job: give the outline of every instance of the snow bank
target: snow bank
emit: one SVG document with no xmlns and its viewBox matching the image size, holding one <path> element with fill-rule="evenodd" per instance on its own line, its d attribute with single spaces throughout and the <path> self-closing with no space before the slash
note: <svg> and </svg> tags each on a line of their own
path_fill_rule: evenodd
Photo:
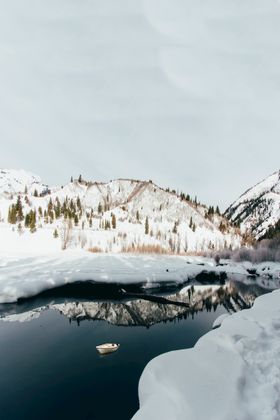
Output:
<svg viewBox="0 0 280 420">
<path fill-rule="evenodd" d="M 187 281 L 189 276 L 195 276 L 202 268 L 193 264 L 187 265 L 185 259 L 176 257 L 138 256 L 119 254 L 94 254 L 83 251 L 60 251 L 55 254 L 20 257 L 0 257 L 0 303 L 13 302 L 20 298 L 33 296 L 45 290 L 73 282 L 90 280 L 104 283 L 108 282 L 121 284 L 144 283 L 147 288 L 155 286 L 159 283 L 165 282 L 177 284 L 182 284 Z"/>
<path fill-rule="evenodd" d="M 246 280 L 248 273 L 247 269 L 252 267 L 251 263 L 239 264 L 234 263 L 223 266 L 215 266 L 212 259 L 190 257 L 145 255 L 117 254 L 97 254 L 77 250 L 69 251 L 58 251 L 52 254 L 32 255 L 21 255 L 16 253 L 12 256 L 6 255 L 0 257 L 0 303 L 14 302 L 21 298 L 34 296 L 43 291 L 77 281 L 92 281 L 106 283 L 131 284 L 141 283 L 143 287 L 147 289 L 156 287 L 163 284 L 182 285 L 202 273 L 206 274 L 213 273 L 218 275 L 224 273 L 231 278 Z M 256 272 L 259 276 L 254 281 L 259 285 L 268 289 L 280 288 L 280 280 L 278 276 L 280 265 L 273 263 L 264 263 L 256 266 Z"/>
<path fill-rule="evenodd" d="M 220 328 L 210 332 L 200 339 L 194 348 L 164 354 L 154 359 L 147 365 L 141 378 L 139 387 L 140 409 L 134 416 L 132 420 L 171 420 L 203 420 L 207 419 L 224 420 L 243 420 L 247 419 L 262 420 L 275 420 L 280 418 L 280 405 L 279 401 L 280 387 L 280 291 L 276 291 L 270 294 L 259 297 L 251 309 L 239 312 L 225 319 Z"/>
</svg>

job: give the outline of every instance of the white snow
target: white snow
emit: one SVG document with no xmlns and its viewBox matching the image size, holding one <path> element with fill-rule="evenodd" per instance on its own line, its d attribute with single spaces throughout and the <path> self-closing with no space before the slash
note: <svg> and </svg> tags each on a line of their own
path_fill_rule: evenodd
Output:
<svg viewBox="0 0 280 420">
<path fill-rule="evenodd" d="M 241 278 L 246 281 L 248 267 L 252 268 L 252 264 L 248 263 L 243 264 L 231 263 L 226 266 L 220 266 L 216 267 L 211 259 L 207 259 L 191 257 L 144 255 L 90 253 L 81 250 L 49 252 L 49 254 L 25 255 L 0 255 L 0 303 L 13 302 L 20 298 L 33 296 L 45 290 L 77 281 L 83 281 L 92 280 L 97 282 L 127 284 L 132 283 L 143 283 L 144 288 L 154 288 L 163 283 L 171 283 L 179 285 L 193 279 L 201 272 L 226 272 L 230 278 Z M 280 287 L 280 280 L 279 275 L 280 265 L 275 263 L 263 263 L 255 266 L 258 276 L 255 280 L 256 284 L 268 289 Z"/>
<path fill-rule="evenodd" d="M 21 169 L 17 170 L 13 169 L 0 169 L 0 195 L 5 194 L 14 195 L 12 194 L 23 193 L 26 189 L 28 193 L 34 193 L 35 189 L 37 189 L 38 193 L 42 192 L 46 187 L 46 186 L 42 184 L 40 177 L 27 171 Z"/>
<path fill-rule="evenodd" d="M 223 314 L 219 316 L 214 322 L 212 327 L 213 329 L 217 328 L 221 326 L 224 320 L 230 316 L 230 314 Z"/>
<path fill-rule="evenodd" d="M 236 313 L 223 321 L 221 327 L 210 332 L 201 338 L 192 349 L 176 351 L 161 355 L 150 362 L 145 369 L 140 380 L 139 388 L 140 410 L 134 415 L 133 420 L 180 420 L 184 419 L 193 420 L 250 420 L 278 420 L 280 416 L 280 405 L 279 401 L 280 387 L 280 290 L 260 297 L 255 302 L 253 308 Z"/>
<path fill-rule="evenodd" d="M 251 232 L 257 239 L 263 236 L 270 226 L 274 226 L 280 219 L 280 171 L 277 171 L 263 180 L 259 183 L 251 188 L 242 195 L 227 209 L 226 213 L 230 218 L 233 221 L 240 219 L 241 224 L 240 226 L 243 233 L 247 231 Z"/>
<path fill-rule="evenodd" d="M 230 245 L 233 249 L 240 247 L 241 238 L 237 231 L 221 216 L 216 214 L 210 218 L 204 216 L 207 211 L 207 207 L 183 200 L 175 193 L 164 190 L 151 182 L 128 179 L 118 179 L 107 183 L 95 182 L 81 182 L 75 181 L 60 187 L 48 187 L 42 184 L 40 178 L 24 171 L 2 170 L 0 186 L 0 253 L 11 253 L 16 249 L 20 252 L 33 251 L 34 253 L 53 252 L 59 248 L 63 248 L 64 240 L 65 224 L 63 215 L 57 218 L 44 217 L 44 213 L 48 208 L 50 199 L 54 206 L 59 199 L 61 207 L 66 199 L 71 200 L 76 204 L 78 198 L 81 203 L 82 211 L 78 225 L 73 226 L 73 220 L 69 233 L 67 248 L 76 248 L 93 249 L 105 252 L 124 252 L 142 249 L 146 247 L 157 247 L 159 253 L 181 253 L 207 251 L 214 248 L 219 251 Z M 32 210 L 36 212 L 36 231 L 31 236 L 22 219 L 20 230 L 18 229 L 19 221 L 14 225 L 8 224 L 8 210 L 18 199 L 20 194 L 24 216 Z M 105 222 L 112 222 L 112 213 L 116 218 L 116 228 L 104 229 Z M 149 221 L 149 232 L 145 235 L 145 221 L 147 217 Z M 225 232 L 220 230 L 220 223 L 228 225 Z M 52 238 L 55 228 L 59 234 L 59 238 Z M 39 197 L 33 196 L 36 188 Z M 102 212 L 97 211 L 100 204 L 102 208 Z M 191 228 L 191 223 L 196 225 L 195 229 Z M 175 221 L 178 225 L 174 233 Z M 50 194 L 43 194 L 47 190 Z"/>
</svg>

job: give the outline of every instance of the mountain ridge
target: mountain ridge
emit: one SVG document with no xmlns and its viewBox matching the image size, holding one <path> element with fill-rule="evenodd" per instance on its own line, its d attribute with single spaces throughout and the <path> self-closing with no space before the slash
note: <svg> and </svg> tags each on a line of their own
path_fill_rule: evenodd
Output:
<svg viewBox="0 0 280 420">
<path fill-rule="evenodd" d="M 205 206 L 184 193 L 178 194 L 175 190 L 165 189 L 152 182 L 127 178 L 120 178 L 107 182 L 85 181 L 80 177 L 63 186 L 48 186 L 42 183 L 40 177 L 21 170 L 0 170 L 1 177 L 0 192 L 0 210 L 2 226 L 11 227 L 13 231 L 17 230 L 20 236 L 28 231 L 38 236 L 41 231 L 52 230 L 55 238 L 61 239 L 63 249 L 79 247 L 104 252 L 148 252 L 177 253 L 198 252 L 229 247 L 235 248 L 240 246 L 242 239 L 235 228 L 221 215 L 218 208 Z"/>
<path fill-rule="evenodd" d="M 230 221 L 240 227 L 242 233 L 244 234 L 248 233 L 258 240 L 266 236 L 267 232 L 275 226 L 276 226 L 280 219 L 280 170 L 273 173 L 252 187 L 247 190 L 235 201 L 227 209 L 224 214 Z"/>
</svg>

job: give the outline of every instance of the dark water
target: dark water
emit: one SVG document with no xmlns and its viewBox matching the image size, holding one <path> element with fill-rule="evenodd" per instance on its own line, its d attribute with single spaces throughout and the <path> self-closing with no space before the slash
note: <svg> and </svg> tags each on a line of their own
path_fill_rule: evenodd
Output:
<svg viewBox="0 0 280 420">
<path fill-rule="evenodd" d="M 28 322 L 0 322 L 0 420 L 32 419 L 118 419 L 123 420 L 131 418 L 138 408 L 138 384 L 141 373 L 148 362 L 157 355 L 173 350 L 192 347 L 200 337 L 211 329 L 213 322 L 219 315 L 233 309 L 229 297 L 224 295 L 214 306 L 210 303 L 212 294 L 207 293 L 191 311 L 178 306 L 139 300 L 119 302 L 101 301 L 87 304 L 87 313 L 82 316 L 79 309 L 83 302 L 73 302 L 66 307 L 62 306 L 64 314 L 53 308 L 49 301 L 45 303 L 51 307 L 43 311 L 39 317 Z M 94 346 L 108 341 L 120 343 L 121 347 L 117 352 L 106 356 L 100 356 Z M 252 298 L 249 287 L 246 294 L 234 293 L 233 310 L 240 309 L 240 305 L 246 305 Z M 23 307 L 14 305 L 8 312 L 20 314 L 36 307 L 36 303 L 31 302 Z M 2 305 L 2 317 L 7 314 L 7 306 Z M 186 300 L 186 295 L 175 298 Z M 65 302 L 60 298 L 59 302 Z"/>
</svg>

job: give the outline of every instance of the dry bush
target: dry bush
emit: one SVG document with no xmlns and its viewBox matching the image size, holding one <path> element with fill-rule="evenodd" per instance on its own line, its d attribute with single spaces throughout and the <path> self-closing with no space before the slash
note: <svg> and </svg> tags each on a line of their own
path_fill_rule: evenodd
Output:
<svg viewBox="0 0 280 420">
<path fill-rule="evenodd" d="M 254 263 L 259 263 L 269 261 L 276 262 L 280 262 L 280 236 L 270 240 L 263 240 L 255 244 L 253 248 L 247 248 L 243 247 L 239 249 L 234 251 L 228 250 L 221 251 L 216 253 L 212 252 L 210 255 L 211 257 L 223 259 L 230 259 L 236 262 L 240 262 L 247 261 Z"/>
<path fill-rule="evenodd" d="M 88 251 L 92 253 L 101 253 L 104 251 L 99 247 L 95 246 L 88 249 Z"/>
<path fill-rule="evenodd" d="M 165 249 L 159 245 L 133 245 L 135 244 L 124 247 L 122 249 L 123 254 L 124 253 L 128 253 L 147 254 L 166 254 L 168 253 L 166 249 Z"/>
</svg>

